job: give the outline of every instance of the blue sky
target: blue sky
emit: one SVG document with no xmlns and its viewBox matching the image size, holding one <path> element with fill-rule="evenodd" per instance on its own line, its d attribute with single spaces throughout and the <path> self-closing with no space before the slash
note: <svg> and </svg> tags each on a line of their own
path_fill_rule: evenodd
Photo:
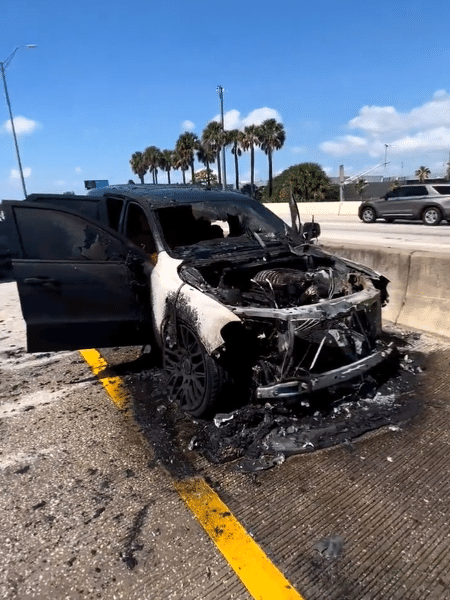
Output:
<svg viewBox="0 0 450 600">
<path fill-rule="evenodd" d="M 427 5 L 416 1 L 380 0 L 375 4 L 351 0 L 303 2 L 254 0 L 230 0 L 225 3 L 142 0 L 126 3 L 79 0 L 75 3 L 47 0 L 7 0 L 0 17 L 0 61 L 4 61 L 17 45 L 38 44 L 35 50 L 19 49 L 7 69 L 7 82 L 17 131 L 28 193 L 73 191 L 84 194 L 84 179 L 107 179 L 112 183 L 122 183 L 133 177 L 129 165 L 130 154 L 151 145 L 170 150 L 186 127 L 200 135 L 207 122 L 219 115 L 218 84 L 225 88 L 226 126 L 240 126 L 274 116 L 283 122 L 286 130 L 286 145 L 273 156 L 275 173 L 303 161 L 319 162 L 329 175 L 337 175 L 340 163 L 351 176 L 383 162 L 387 143 L 389 165 L 371 174 L 410 175 L 421 165 L 429 166 L 435 176 L 442 173 L 450 151 L 450 43 L 449 39 L 450 3 L 438 0 Z M 22 194 L 5 100 L 0 103 L 0 198 L 22 198 Z M 261 151 L 256 154 L 256 179 L 267 178 L 267 158 Z M 249 153 L 240 158 L 241 179 L 249 179 Z M 233 164 L 231 154 L 227 161 L 228 180 L 233 182 Z"/>
</svg>

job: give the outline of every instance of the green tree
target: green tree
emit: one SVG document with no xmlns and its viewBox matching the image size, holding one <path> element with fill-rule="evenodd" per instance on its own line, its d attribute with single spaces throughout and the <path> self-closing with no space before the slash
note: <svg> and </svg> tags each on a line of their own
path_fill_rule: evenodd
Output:
<svg viewBox="0 0 450 600">
<path fill-rule="evenodd" d="M 218 184 L 218 179 L 215 173 L 211 169 L 207 168 L 196 172 L 195 176 L 196 180 L 196 183 L 199 183 L 208 187 L 212 185 L 215 186 Z"/>
<path fill-rule="evenodd" d="M 415 171 L 415 175 L 419 180 L 422 184 L 426 179 L 428 179 L 431 173 L 430 169 L 424 166 L 420 166 L 418 170 Z"/>
<path fill-rule="evenodd" d="M 254 185 L 254 148 L 260 145 L 260 137 L 261 133 L 259 127 L 255 125 L 250 125 L 245 127 L 243 132 L 243 136 L 241 144 L 242 147 L 245 151 L 250 150 L 250 154 L 251 188 L 251 192 L 253 195 Z"/>
<path fill-rule="evenodd" d="M 235 170 L 235 186 L 238 191 L 239 189 L 239 168 L 238 159 L 242 153 L 242 148 L 243 134 L 239 129 L 235 129 L 226 132 L 228 143 L 231 147 L 231 152 L 234 156 Z"/>
<path fill-rule="evenodd" d="M 268 157 L 268 187 L 269 197 L 271 197 L 273 189 L 272 182 L 272 157 L 273 151 L 281 149 L 285 142 L 286 136 L 283 124 L 278 122 L 273 118 L 265 121 L 261 124 L 259 138 L 261 147 Z"/>
<path fill-rule="evenodd" d="M 134 173 L 138 176 L 142 184 L 144 184 L 144 177 L 147 172 L 148 168 L 145 162 L 143 152 L 137 151 L 131 156 L 130 163 L 133 174 Z"/>
<path fill-rule="evenodd" d="M 367 183 L 364 178 L 360 177 L 357 181 L 354 186 L 356 191 L 360 197 L 360 200 L 362 200 L 362 197 L 367 186 Z"/>
<path fill-rule="evenodd" d="M 198 160 L 204 164 L 206 168 L 205 172 L 207 176 L 212 172 L 210 168 L 210 164 L 214 163 L 216 159 L 216 155 L 215 151 L 211 148 L 209 144 L 201 142 L 199 145 L 197 152 L 197 156 Z M 207 182 L 208 186 L 210 185 L 209 179 Z M 197 180 L 198 173 L 196 173 L 196 178 Z"/>
<path fill-rule="evenodd" d="M 183 184 L 187 184 L 186 183 L 185 171 L 189 170 L 190 164 L 189 156 L 187 152 L 182 149 L 175 149 L 173 156 L 173 166 L 176 170 L 181 169 L 182 173 Z"/>
<path fill-rule="evenodd" d="M 225 135 L 221 124 L 216 121 L 210 121 L 204 129 L 201 137 L 203 146 L 209 148 L 216 156 L 218 171 L 218 179 L 219 185 L 222 185 L 222 178 L 221 167 L 220 154 L 225 142 Z"/>
<path fill-rule="evenodd" d="M 153 179 L 153 183 L 156 184 L 158 183 L 158 170 L 160 166 L 161 156 L 161 150 L 155 146 L 150 146 L 145 149 L 144 154 L 144 161 L 147 166 L 148 170 L 152 173 Z"/>
<path fill-rule="evenodd" d="M 199 145 L 199 140 L 196 134 L 187 131 L 180 135 L 176 143 L 176 150 L 181 152 L 187 159 L 189 165 L 191 169 L 191 177 L 192 183 L 195 183 L 194 163 L 195 153 Z"/>
<path fill-rule="evenodd" d="M 170 172 L 173 167 L 173 151 L 167 149 L 161 151 L 159 166 L 165 171 L 167 175 L 168 182 L 169 186 L 171 182 L 170 177 Z"/>
<path fill-rule="evenodd" d="M 273 179 L 273 196 L 269 198 L 267 185 L 264 191 L 263 201 L 282 202 L 289 202 L 290 190 L 292 190 L 297 200 L 301 202 L 310 201 L 320 201 L 328 199 L 334 200 L 337 199 L 336 192 L 336 186 L 330 185 L 330 181 L 320 165 L 309 162 L 291 166 Z"/>
</svg>

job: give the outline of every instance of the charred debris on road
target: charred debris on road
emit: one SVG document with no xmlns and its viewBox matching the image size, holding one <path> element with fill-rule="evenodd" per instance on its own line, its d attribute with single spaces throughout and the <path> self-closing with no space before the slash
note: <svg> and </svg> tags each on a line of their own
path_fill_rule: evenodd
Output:
<svg viewBox="0 0 450 600">
<path fill-rule="evenodd" d="M 387 426 L 393 431 L 401 431 L 420 410 L 421 404 L 418 398 L 422 375 L 425 371 L 425 357 L 415 349 L 415 341 L 421 336 L 414 334 L 385 334 L 386 343 L 394 343 L 397 349 L 386 362 L 350 383 L 305 395 L 301 398 L 271 402 L 258 400 L 238 406 L 228 413 L 218 413 L 210 419 L 199 419 L 180 411 L 178 405 L 168 397 L 164 372 L 148 365 L 144 356 L 134 362 L 117 366 L 132 392 L 133 400 L 132 409 L 133 415 L 155 451 L 155 459 L 178 477 L 193 475 L 195 469 L 189 458 L 192 452 L 200 454 L 213 463 L 230 463 L 233 469 L 242 473 L 255 473 L 283 463 L 289 456 L 310 452 L 342 444 L 351 451 L 356 440 L 367 433 Z"/>
</svg>

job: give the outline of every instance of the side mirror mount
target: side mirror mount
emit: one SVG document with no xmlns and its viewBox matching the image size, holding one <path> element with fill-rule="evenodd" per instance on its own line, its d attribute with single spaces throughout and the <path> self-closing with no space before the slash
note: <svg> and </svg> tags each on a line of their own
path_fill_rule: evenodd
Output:
<svg viewBox="0 0 450 600">
<path fill-rule="evenodd" d="M 321 232 L 320 225 L 319 223 L 315 222 L 306 222 L 303 226 L 303 239 L 307 242 L 308 242 L 313 239 L 319 237 Z"/>
</svg>

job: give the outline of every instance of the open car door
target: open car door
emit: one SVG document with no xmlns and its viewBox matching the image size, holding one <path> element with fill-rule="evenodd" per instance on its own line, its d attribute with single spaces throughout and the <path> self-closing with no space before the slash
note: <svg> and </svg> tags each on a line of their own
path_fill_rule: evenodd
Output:
<svg viewBox="0 0 450 600">
<path fill-rule="evenodd" d="M 23 316 L 26 322 L 28 352 L 34 352 L 144 344 L 149 342 L 149 278 L 144 272 L 145 256 L 130 248 L 128 241 L 112 230 L 106 229 L 78 214 L 49 205 L 20 202 L 2 202 L 9 233 L 14 275 L 17 282 Z"/>
</svg>

